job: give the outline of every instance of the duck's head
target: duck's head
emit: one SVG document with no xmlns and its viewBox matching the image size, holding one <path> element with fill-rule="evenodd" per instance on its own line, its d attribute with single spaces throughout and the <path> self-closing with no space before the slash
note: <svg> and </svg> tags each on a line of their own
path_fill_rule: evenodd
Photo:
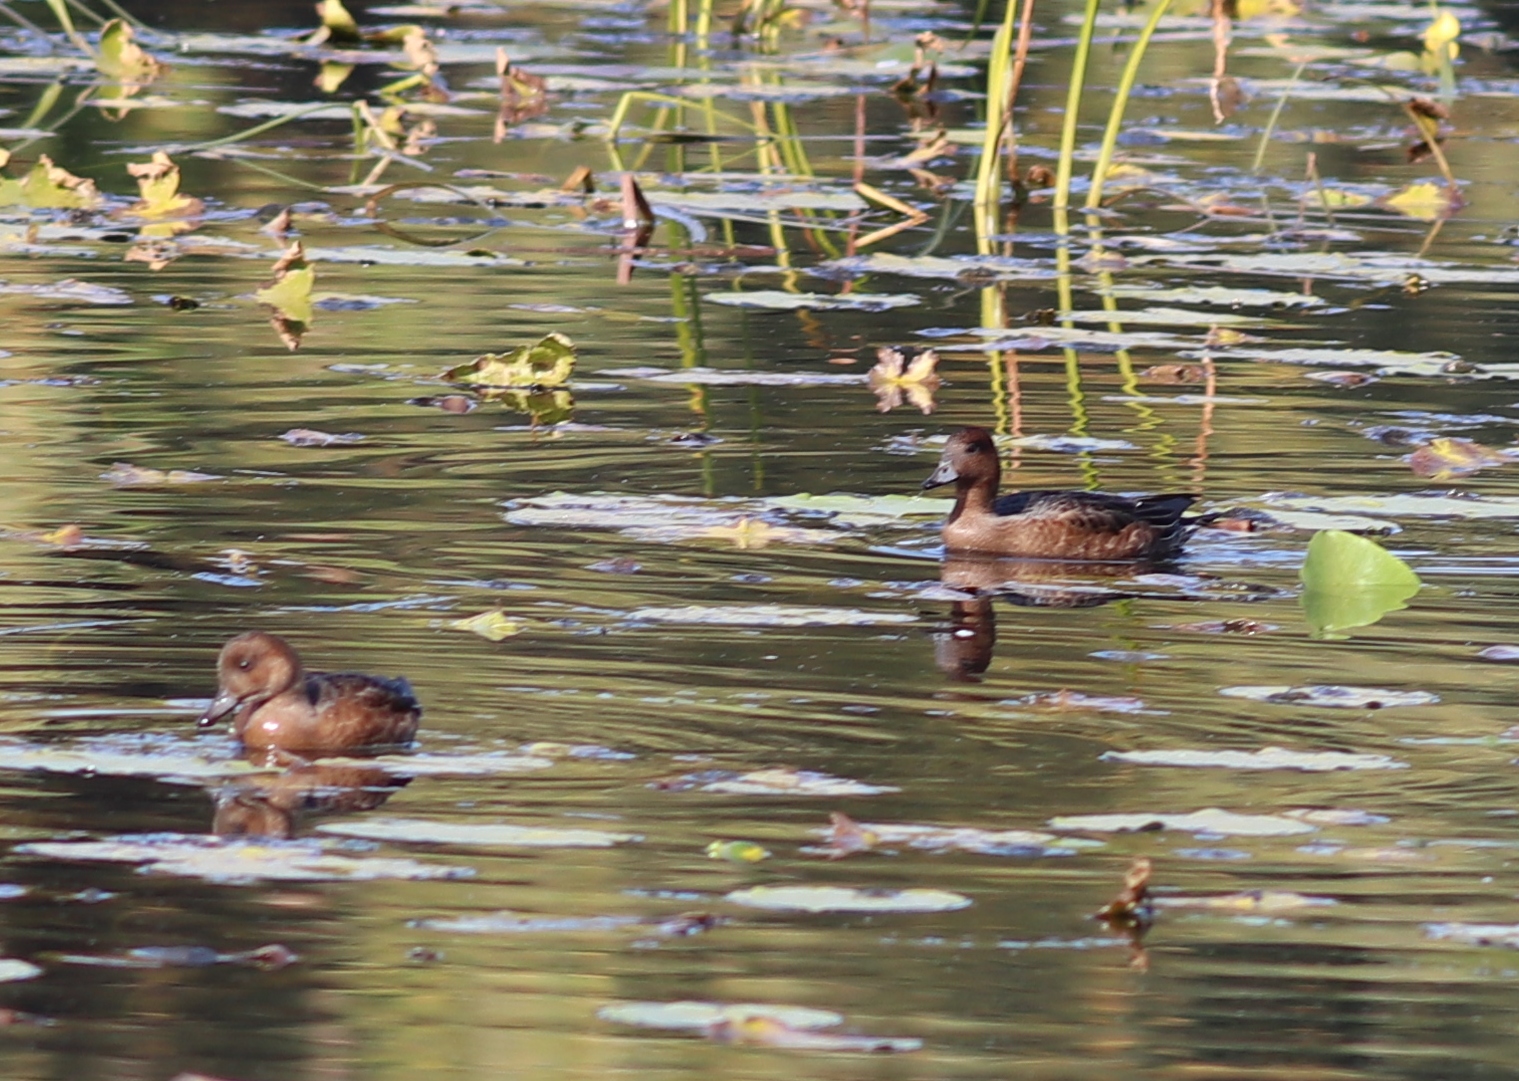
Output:
<svg viewBox="0 0 1519 1081">
<path fill-rule="evenodd" d="M 967 427 L 952 435 L 946 444 L 937 467 L 921 486 L 926 490 L 954 482 L 964 487 L 989 479 L 994 490 L 1000 479 L 1001 466 L 991 433 L 979 427 Z"/>
<path fill-rule="evenodd" d="M 294 649 L 281 637 L 254 630 L 235 637 L 224 645 L 218 658 L 218 688 L 216 697 L 197 722 L 200 727 L 209 727 L 247 702 L 266 700 L 294 686 L 302 675 L 301 663 Z"/>
</svg>

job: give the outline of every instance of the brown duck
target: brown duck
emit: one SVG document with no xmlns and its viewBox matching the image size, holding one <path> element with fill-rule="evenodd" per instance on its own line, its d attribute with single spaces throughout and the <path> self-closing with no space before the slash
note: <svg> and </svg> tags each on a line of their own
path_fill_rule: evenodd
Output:
<svg viewBox="0 0 1519 1081">
<path fill-rule="evenodd" d="M 1074 491 L 1027 491 L 998 496 L 1002 466 L 990 434 L 983 429 L 970 426 L 950 437 L 937 468 L 923 484 L 925 490 L 954 482 L 957 501 L 941 532 L 947 549 L 1023 558 L 1081 561 L 1119 561 L 1168 558 L 1178 553 L 1192 529 L 1180 516 L 1197 497 L 1186 494 L 1158 495 L 1135 500 L 1103 493 Z"/>
<path fill-rule="evenodd" d="M 409 743 L 415 735 L 422 710 L 405 678 L 388 679 L 355 673 L 305 673 L 299 656 L 283 638 L 254 630 L 226 642 L 218 657 L 218 694 L 197 723 L 204 728 L 233 713 L 233 733 L 249 748 L 303 753 L 336 752 Z"/>
</svg>

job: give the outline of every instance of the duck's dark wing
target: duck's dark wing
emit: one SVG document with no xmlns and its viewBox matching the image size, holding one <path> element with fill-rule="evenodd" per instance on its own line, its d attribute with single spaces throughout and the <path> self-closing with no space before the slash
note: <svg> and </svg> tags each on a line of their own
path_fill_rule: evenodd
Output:
<svg viewBox="0 0 1519 1081">
<path fill-rule="evenodd" d="M 319 712 L 338 703 L 348 703 L 367 710 L 405 712 L 414 711 L 420 712 L 420 705 L 409 683 L 404 677 L 386 678 L 357 673 L 308 673 L 305 682 L 305 693 L 312 706 Z"/>
<path fill-rule="evenodd" d="M 1153 549 L 1157 551 L 1178 545 L 1192 530 L 1181 520 L 1181 516 L 1197 497 L 1187 494 L 1171 494 L 1146 497 L 1136 500 L 1097 492 L 1053 491 L 1036 491 L 1009 493 L 995 500 L 994 511 L 998 516 L 1021 516 L 1029 520 L 1060 524 L 1083 535 L 1117 534 L 1135 523 L 1142 523 L 1154 529 Z"/>
</svg>

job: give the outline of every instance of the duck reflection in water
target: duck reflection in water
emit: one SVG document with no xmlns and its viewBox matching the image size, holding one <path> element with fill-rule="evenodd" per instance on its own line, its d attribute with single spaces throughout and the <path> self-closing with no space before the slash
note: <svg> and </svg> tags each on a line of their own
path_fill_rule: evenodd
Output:
<svg viewBox="0 0 1519 1081">
<path fill-rule="evenodd" d="M 1137 594 L 1105 583 L 1173 569 L 1165 564 L 1148 561 L 1092 562 L 1001 558 L 971 554 L 948 554 L 941 566 L 941 584 L 965 596 L 952 600 L 948 625 L 933 632 L 936 665 L 954 680 L 973 681 L 987 670 L 991 661 L 996 640 L 995 597 L 1022 607 L 1070 608 L 1093 608 Z"/>
<path fill-rule="evenodd" d="M 303 814 L 366 811 L 382 805 L 393 793 L 406 786 L 411 779 L 376 766 L 298 762 L 276 774 L 241 779 L 213 793 L 214 810 L 213 833 L 228 837 L 246 836 L 286 839 L 295 836 Z"/>
<path fill-rule="evenodd" d="M 240 780 L 215 793 L 214 832 L 228 836 L 292 837 L 302 811 L 365 811 L 378 806 L 409 781 L 375 765 L 313 761 L 323 755 L 366 756 L 411 743 L 422 712 L 408 682 L 355 673 L 306 672 L 297 653 L 283 638 L 255 630 L 226 642 L 218 657 L 218 691 L 198 723 L 203 729 L 230 715 L 233 732 L 255 763 L 284 767 L 280 773 Z"/>
</svg>

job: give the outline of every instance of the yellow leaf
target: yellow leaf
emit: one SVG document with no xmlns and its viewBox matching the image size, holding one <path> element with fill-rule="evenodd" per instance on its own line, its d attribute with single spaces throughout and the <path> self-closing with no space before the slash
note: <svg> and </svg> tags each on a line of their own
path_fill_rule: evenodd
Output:
<svg viewBox="0 0 1519 1081">
<path fill-rule="evenodd" d="M 273 280 L 255 292 L 255 299 L 273 307 L 289 322 L 301 325 L 295 336 L 313 321 L 312 292 L 314 284 L 314 269 L 305 259 L 301 243 L 296 240 L 273 266 Z"/>
<path fill-rule="evenodd" d="M 130 209 L 133 214 L 144 217 L 183 217 L 197 215 L 204 207 L 200 200 L 179 193 L 180 172 L 164 150 L 156 150 L 150 163 L 128 163 L 127 170 L 137 181 L 141 200 Z"/>
<path fill-rule="evenodd" d="M 712 859 L 722 859 L 737 863 L 756 863 L 770 857 L 771 853 L 760 845 L 747 841 L 713 841 L 705 849 L 706 855 Z"/>
<path fill-rule="evenodd" d="M 452 621 L 447 624 L 450 628 L 470 632 L 492 641 L 500 641 L 518 634 L 524 629 L 523 625 L 509 618 L 503 610 L 498 608 L 483 612 L 471 617 Z"/>
<path fill-rule="evenodd" d="M 99 52 L 96 61 L 99 71 L 108 77 L 130 83 L 147 83 L 161 72 L 163 65 L 136 44 L 132 27 L 120 19 L 112 19 L 103 26 L 100 33 Z"/>
<path fill-rule="evenodd" d="M 330 40 L 337 42 L 357 42 L 360 38 L 359 29 L 355 19 L 347 10 L 341 0 L 320 0 L 315 9 Z"/>
<path fill-rule="evenodd" d="M 1460 192 L 1450 185 L 1433 181 L 1423 181 L 1409 185 L 1385 199 L 1383 205 L 1404 215 L 1422 221 L 1434 221 L 1448 217 L 1464 205 Z"/>
<path fill-rule="evenodd" d="M 1364 193 L 1328 187 L 1311 191 L 1305 197 L 1305 205 L 1335 209 L 1349 208 L 1367 205 L 1372 202 L 1372 197 Z"/>
<path fill-rule="evenodd" d="M 1410 467 L 1417 475 L 1437 480 L 1445 480 L 1474 473 L 1482 469 L 1506 464 L 1507 459 L 1479 443 L 1459 438 L 1437 438 L 1413 451 L 1407 458 Z"/>
<path fill-rule="evenodd" d="M 452 368 L 441 374 L 444 380 L 482 386 L 525 388 L 530 387 L 557 387 L 567 382 L 574 369 L 576 358 L 576 346 L 567 336 L 551 332 L 535 344 L 521 347 L 506 354 L 486 354 L 469 363 Z"/>
<path fill-rule="evenodd" d="M 55 165 L 47 155 L 40 155 L 32 170 L 21 180 L 0 180 L 0 205 L 21 205 L 41 209 L 96 209 L 103 201 L 92 180 L 75 176 L 64 169 Z"/>
<path fill-rule="evenodd" d="M 1456 57 L 1458 50 L 1455 44 L 1461 32 L 1459 20 L 1447 9 L 1436 9 L 1437 13 L 1433 21 L 1425 31 L 1423 37 L 1426 51 L 1437 56 L 1445 55 L 1452 59 Z"/>
</svg>

